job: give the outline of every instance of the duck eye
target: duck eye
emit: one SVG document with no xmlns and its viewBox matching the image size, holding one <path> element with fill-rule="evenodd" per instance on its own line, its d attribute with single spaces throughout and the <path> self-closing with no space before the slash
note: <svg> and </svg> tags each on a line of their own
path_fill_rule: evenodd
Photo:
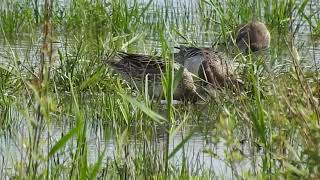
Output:
<svg viewBox="0 0 320 180">
<path fill-rule="evenodd" d="M 259 50 L 260 49 L 256 46 L 252 45 L 251 46 L 250 48 L 252 52 L 255 52 Z"/>
</svg>

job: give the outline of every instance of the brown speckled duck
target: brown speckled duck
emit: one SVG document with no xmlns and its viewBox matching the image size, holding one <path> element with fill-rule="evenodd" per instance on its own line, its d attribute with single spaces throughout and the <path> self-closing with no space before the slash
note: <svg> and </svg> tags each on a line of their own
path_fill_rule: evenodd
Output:
<svg viewBox="0 0 320 180">
<path fill-rule="evenodd" d="M 134 87 L 137 89 L 143 90 L 145 88 L 146 80 L 147 78 L 148 88 L 148 94 L 153 98 L 159 98 L 163 97 L 163 88 L 161 82 L 161 73 L 166 73 L 166 65 L 162 58 L 158 56 L 153 56 L 137 54 L 132 54 L 120 52 L 112 59 L 105 62 L 110 66 L 117 72 L 127 81 Z M 175 63 L 174 66 L 175 70 L 180 70 L 178 69 L 183 68 L 181 79 L 173 95 L 175 100 L 193 100 L 197 98 L 198 94 L 196 91 L 196 87 L 193 80 L 192 75 L 188 70 L 184 68 L 179 64 Z"/>
<path fill-rule="evenodd" d="M 181 46 L 177 49 L 181 50 L 175 54 L 175 60 L 179 63 L 183 65 L 187 70 L 203 79 L 207 83 L 215 87 L 232 87 L 241 85 L 243 83 L 240 79 L 236 74 L 233 67 L 224 55 L 220 52 L 218 52 L 211 48 L 201 48 Z"/>
<path fill-rule="evenodd" d="M 243 83 L 240 79 L 235 72 L 233 67 L 231 63 L 224 54 L 224 53 L 216 51 L 212 48 L 201 48 L 181 46 L 179 52 L 175 54 L 175 61 L 181 64 L 187 69 L 194 74 L 200 77 L 207 82 L 212 85 L 216 87 L 232 86 L 236 85 L 237 87 L 242 86 Z M 235 32 L 236 38 L 235 37 L 236 44 L 242 53 L 248 54 L 250 51 L 254 52 L 262 50 L 269 48 L 270 44 L 270 34 L 267 28 L 264 23 L 257 21 L 253 21 L 239 26 Z"/>
</svg>

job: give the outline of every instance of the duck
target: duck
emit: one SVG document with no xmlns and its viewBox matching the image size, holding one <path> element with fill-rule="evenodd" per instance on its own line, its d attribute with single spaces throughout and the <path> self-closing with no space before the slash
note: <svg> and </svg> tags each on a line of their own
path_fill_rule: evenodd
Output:
<svg viewBox="0 0 320 180">
<path fill-rule="evenodd" d="M 197 97 L 201 97 L 198 92 L 199 90 L 196 85 L 200 83 L 204 86 L 208 86 L 218 88 L 241 88 L 244 83 L 235 71 L 232 62 L 226 58 L 225 53 L 214 50 L 216 49 L 206 47 L 202 48 L 185 46 L 176 47 L 180 51 L 174 54 L 174 69 L 176 70 L 183 69 L 180 81 L 174 93 L 173 92 L 174 99 L 182 100 L 183 99 L 197 99 Z M 166 61 L 159 56 L 118 52 L 116 56 L 110 60 L 106 61 L 108 65 L 122 76 L 127 81 L 137 89 L 144 90 L 144 84 L 148 83 L 148 94 L 152 97 L 163 97 L 164 94 L 161 80 L 161 75 L 166 72 Z M 240 25 L 235 32 L 236 36 L 235 40 L 236 44 L 240 51 L 246 54 L 266 49 L 270 47 L 270 33 L 265 24 L 259 21 L 253 21 L 248 23 Z"/>
<path fill-rule="evenodd" d="M 239 88 L 243 87 L 244 83 L 235 71 L 233 62 L 229 60 L 225 52 L 216 50 L 214 48 L 202 47 L 190 47 L 181 45 L 183 46 L 175 47 L 180 51 L 174 54 L 175 60 L 178 63 L 184 66 L 187 70 L 201 78 L 205 83 L 218 88 L 223 87 L 235 87 Z M 247 54 L 251 52 L 256 52 L 264 50 L 270 47 L 270 33 L 265 24 L 262 22 L 256 20 L 254 21 L 243 24 L 236 28 L 235 35 L 236 37 L 234 38 L 237 46 L 242 53 Z"/>
<path fill-rule="evenodd" d="M 142 91 L 145 89 L 145 85 L 148 84 L 148 95 L 154 99 L 159 98 L 163 98 L 164 95 L 161 78 L 162 74 L 166 72 L 166 63 L 169 61 L 164 61 L 162 57 L 158 56 L 139 54 L 120 52 L 118 52 L 115 56 L 106 62 L 109 66 L 125 80 L 135 89 Z M 173 98 L 176 100 L 180 100 L 193 101 L 199 97 L 196 86 L 193 79 L 193 75 L 185 68 L 178 63 L 174 63 L 173 68 L 177 71 L 182 69 L 182 73 L 181 78 L 173 94 Z"/>
<path fill-rule="evenodd" d="M 249 54 L 251 50 L 251 52 L 255 52 L 264 50 L 269 48 L 271 39 L 270 33 L 267 27 L 263 22 L 256 20 L 250 22 L 239 25 L 234 32 L 234 38 L 236 46 L 239 48 L 240 52 L 244 53 L 245 54 Z"/>
<path fill-rule="evenodd" d="M 173 99 L 178 100 L 195 102 L 199 99 L 204 100 L 203 95 L 206 91 L 206 86 L 211 86 L 219 89 L 226 87 L 238 87 L 243 84 L 240 78 L 236 74 L 232 66 L 219 52 L 215 51 L 211 48 L 198 48 L 194 47 L 180 46 L 180 51 L 174 55 L 175 62 L 173 64 L 174 70 L 177 71 L 182 70 L 181 78 L 173 94 Z M 148 55 L 120 52 L 118 52 L 112 59 L 105 62 L 114 70 L 135 89 L 143 91 L 147 83 L 148 87 L 148 95 L 153 98 L 163 98 L 164 93 L 163 90 L 161 78 L 162 74 L 166 72 L 166 63 L 169 61 L 165 61 L 159 56 Z"/>
<path fill-rule="evenodd" d="M 176 62 L 182 65 L 190 72 L 198 76 L 201 80 L 203 85 L 210 85 L 217 88 L 232 87 L 239 87 L 243 85 L 243 83 L 239 76 L 237 75 L 233 66 L 230 60 L 228 60 L 224 53 L 217 51 L 212 48 L 201 48 L 195 47 L 182 46 L 176 47 L 180 51 L 174 54 Z"/>
</svg>

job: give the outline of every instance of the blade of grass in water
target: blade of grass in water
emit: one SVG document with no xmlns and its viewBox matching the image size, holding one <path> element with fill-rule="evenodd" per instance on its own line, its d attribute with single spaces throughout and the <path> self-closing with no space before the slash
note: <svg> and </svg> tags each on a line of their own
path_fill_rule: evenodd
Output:
<svg viewBox="0 0 320 180">
<path fill-rule="evenodd" d="M 168 156 L 168 159 L 171 159 L 184 145 L 186 143 L 191 139 L 195 132 L 199 131 L 198 130 L 197 128 L 193 128 L 195 129 L 191 130 L 187 136 L 183 138 L 183 139 L 172 151 Z"/>
<path fill-rule="evenodd" d="M 90 174 L 89 179 L 94 179 L 96 178 L 103 163 L 103 161 L 102 161 L 105 155 L 106 149 L 107 149 L 106 146 L 105 147 L 101 154 L 99 155 L 97 163 L 95 164 Z"/>
<path fill-rule="evenodd" d="M 165 118 L 155 112 L 151 109 L 147 107 L 143 104 L 139 102 L 135 99 L 124 94 L 118 94 L 127 101 L 129 102 L 140 109 L 141 110 L 147 115 L 155 121 L 160 124 L 163 124 L 161 123 L 168 121 Z"/>
<path fill-rule="evenodd" d="M 49 159 L 52 156 L 61 149 L 65 147 L 65 146 L 71 138 L 77 134 L 78 130 L 79 127 L 75 127 L 73 128 L 58 141 L 51 149 L 48 154 Z"/>
</svg>

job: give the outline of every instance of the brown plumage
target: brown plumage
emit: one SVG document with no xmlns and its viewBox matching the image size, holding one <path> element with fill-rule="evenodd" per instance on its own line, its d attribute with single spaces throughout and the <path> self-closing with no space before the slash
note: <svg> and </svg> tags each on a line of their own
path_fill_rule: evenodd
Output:
<svg viewBox="0 0 320 180">
<path fill-rule="evenodd" d="M 179 52 L 175 54 L 175 61 L 183 65 L 189 71 L 203 79 L 206 82 L 216 87 L 238 87 L 243 85 L 243 83 L 237 75 L 232 67 L 231 62 L 226 58 L 222 52 L 218 52 L 211 48 L 203 48 L 189 47 L 181 46 Z M 243 25 L 239 26 L 235 32 L 235 38 L 236 44 L 241 51 L 246 54 L 251 51 L 253 52 L 263 50 L 270 47 L 270 35 L 269 31 L 265 25 L 261 22 L 257 21 L 253 21 Z"/>
<path fill-rule="evenodd" d="M 229 61 L 228 62 L 221 52 L 214 51 L 212 48 L 201 48 L 189 47 L 181 46 L 179 52 L 175 54 L 176 61 L 183 65 L 187 69 L 194 74 L 198 76 L 204 80 L 204 82 L 208 83 L 216 87 L 235 86 L 241 85 L 242 81 L 238 77 L 235 72 Z"/>
<path fill-rule="evenodd" d="M 243 24 L 238 27 L 235 32 L 235 38 L 236 44 L 242 53 L 249 53 L 249 49 L 253 52 L 258 51 L 269 48 L 271 39 L 269 31 L 264 23 L 258 21 L 254 21 L 246 24 Z"/>
<path fill-rule="evenodd" d="M 161 74 L 166 72 L 166 62 L 162 60 L 162 58 L 158 56 L 153 56 L 137 54 L 132 54 L 120 52 L 113 59 L 105 61 L 117 72 L 127 81 L 131 83 L 132 86 L 142 91 L 145 87 L 146 81 L 147 78 L 148 84 L 148 92 L 151 97 L 160 98 L 163 96 L 163 89 L 161 79 Z M 193 81 L 192 74 L 188 70 L 184 68 L 180 65 L 175 63 L 174 67 L 177 71 L 181 68 L 183 68 L 181 79 L 174 93 L 173 92 L 174 99 L 183 100 L 192 100 L 196 99 L 198 95 L 196 91 L 196 87 Z"/>
</svg>

